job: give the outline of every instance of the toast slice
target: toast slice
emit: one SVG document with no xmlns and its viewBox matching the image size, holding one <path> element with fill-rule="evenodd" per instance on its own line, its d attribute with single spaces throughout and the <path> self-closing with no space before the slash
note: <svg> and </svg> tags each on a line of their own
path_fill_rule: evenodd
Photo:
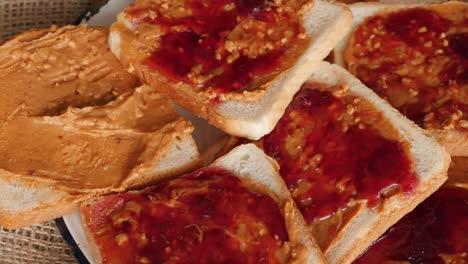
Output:
<svg viewBox="0 0 468 264">
<path fill-rule="evenodd" d="M 345 67 L 380 95 L 389 100 L 392 105 L 426 129 L 454 156 L 468 156 L 468 115 L 466 111 L 468 103 L 465 95 L 467 87 L 466 81 L 463 79 L 468 70 L 466 54 L 461 48 L 467 46 L 466 41 L 456 44 L 456 38 L 464 39 L 455 35 L 466 36 L 466 14 L 468 7 L 466 2 L 449 1 L 444 3 L 435 4 L 427 3 L 360 3 L 349 5 L 354 17 L 353 29 L 337 46 L 334 51 L 334 61 L 338 64 Z M 405 11 L 415 8 L 433 11 L 438 16 L 437 20 L 450 21 L 441 23 L 455 23 L 450 25 L 450 31 L 439 33 L 432 32 L 435 27 L 427 27 L 429 31 L 414 33 L 418 34 L 440 34 L 439 39 L 429 41 L 430 37 L 424 36 L 427 41 L 419 46 L 429 50 L 418 53 L 424 55 L 417 58 L 420 62 L 414 61 L 417 57 L 407 57 L 396 48 L 389 48 L 382 44 L 380 48 L 392 53 L 391 57 L 403 56 L 405 61 L 393 62 L 392 77 L 384 77 L 389 75 L 379 72 L 380 76 L 387 78 L 388 88 L 382 89 L 382 85 L 375 82 L 361 73 L 357 73 L 359 67 L 365 68 L 365 64 L 354 56 L 352 47 L 356 47 L 355 33 L 357 29 L 372 17 Z M 438 88 L 439 97 L 435 96 L 422 103 L 422 97 Z M 380 71 L 377 59 L 370 67 L 375 68 L 369 73 Z M 405 51 L 414 53 L 417 47 L 411 46 L 406 46 Z M 427 23 L 415 15 L 415 23 Z M 444 74 L 446 69 L 447 80 L 437 79 Z M 460 46 L 458 59 L 452 54 L 457 54 L 456 45 Z M 394 96 L 389 93 L 390 89 L 398 89 Z M 429 54 L 431 48 L 440 53 Z M 370 45 L 380 45 L 369 40 Z M 418 30 L 425 31 L 422 25 Z M 402 93 L 397 98 L 397 92 Z M 408 65 L 415 65 L 408 69 Z M 452 96 L 452 89 L 456 89 Z M 364 47 L 363 51 L 370 49 Z M 407 44 L 399 44 L 403 47 Z M 417 102 L 413 98 L 419 98 Z M 422 110 L 424 104 L 428 104 Z M 402 81 L 396 78 L 397 75 Z M 423 70 L 419 73 L 418 69 Z M 409 15 L 411 19 L 413 15 Z"/>
<path fill-rule="evenodd" d="M 95 256 L 96 263 L 109 263 L 116 256 L 122 261 L 130 261 L 135 258 L 153 260 L 158 257 L 161 262 L 175 258 L 182 262 L 186 257 L 204 262 L 217 263 L 230 260 L 241 264 L 245 256 L 249 256 L 249 264 L 259 260 L 251 255 L 253 251 L 267 254 L 269 263 L 326 263 L 322 253 L 310 235 L 304 222 L 278 172 L 278 165 L 252 144 L 240 146 L 216 161 L 211 166 L 143 190 L 95 198 L 82 204 L 81 209 L 82 222 Z M 258 238 L 256 232 L 251 229 L 258 225 L 266 225 L 271 227 L 264 229 L 262 237 L 268 237 L 279 230 L 269 228 L 272 227 L 264 221 L 283 222 L 288 238 L 287 242 L 281 242 L 281 232 L 276 234 L 275 244 L 282 245 L 282 248 L 273 247 L 264 238 L 259 244 L 255 244 Z M 152 237 L 163 230 L 171 253 L 166 255 L 162 252 L 161 245 L 155 240 L 146 243 L 139 249 L 132 248 L 124 241 L 131 241 L 140 244 L 142 237 Z M 197 244 L 190 244 L 190 233 L 184 232 L 179 238 L 171 237 L 178 232 L 179 221 L 184 221 L 187 217 L 191 226 L 197 226 L 202 236 L 198 236 Z M 243 209 L 248 200 L 239 200 L 234 198 L 247 193 L 255 198 L 248 199 L 250 203 L 255 203 L 247 214 Z M 132 223 L 132 231 L 128 232 L 118 226 L 119 216 L 124 216 L 127 222 Z M 177 218 L 168 211 L 161 209 L 165 203 L 170 203 L 172 208 L 184 210 Z M 230 233 L 216 245 L 216 237 L 209 234 L 217 233 L 219 228 L 222 232 Z M 158 223 L 155 230 L 148 229 L 147 221 Z M 221 227 L 217 227 L 219 213 L 226 222 Z M 240 188 L 232 194 L 233 181 L 240 183 Z M 109 249 L 120 243 L 119 254 Z M 196 218 L 198 208 L 204 212 L 201 219 Z M 168 226 L 160 222 L 169 219 L 171 230 L 166 230 Z M 268 211 L 271 218 L 267 220 L 261 216 Z M 222 250 L 232 250 L 224 245 L 231 245 L 236 249 L 228 252 Z M 151 248 L 151 256 L 144 253 L 147 248 Z M 244 240 L 245 234 L 251 234 L 250 240 Z M 206 250 L 211 246 L 216 246 L 215 250 Z M 193 199 L 198 202 L 194 205 L 189 202 Z M 241 247 L 232 241 L 239 241 Z M 161 212 L 156 215 L 148 212 Z M 243 253 L 238 256 L 239 248 Z M 271 252 L 264 253 L 264 248 Z M 272 202 L 270 206 L 265 199 Z M 189 209 L 183 209 L 186 204 Z M 172 239 L 179 241 L 171 243 Z M 135 238 L 136 233 L 141 234 Z M 146 197 L 151 197 L 149 201 Z"/>
<path fill-rule="evenodd" d="M 401 114 L 341 67 L 324 62 L 320 62 L 313 66 L 313 73 L 298 93 L 273 131 L 256 143 L 264 149 L 266 154 L 277 160 L 280 166 L 280 172 L 317 241 L 324 252 L 329 263 L 350 263 L 392 225 L 440 187 L 447 178 L 447 171 L 450 161 L 450 157 L 443 148 L 424 131 Z"/>
<path fill-rule="evenodd" d="M 48 220 L 70 213 L 77 209 L 80 202 L 100 194 L 121 191 L 146 185 L 159 179 L 177 175 L 201 166 L 201 159 L 191 134 L 193 126 L 178 114 L 170 102 L 147 86 L 137 87 L 137 80 L 125 71 L 107 47 L 108 32 L 102 28 L 74 27 L 69 26 L 22 33 L 0 47 L 0 54 L 14 54 L 10 56 L 3 56 L 0 65 L 0 88 L 3 92 L 1 97 L 0 159 L 0 225 L 13 229 Z"/>
<path fill-rule="evenodd" d="M 277 63 L 263 58 L 255 72 L 265 71 L 269 74 L 261 73 L 249 89 L 242 86 L 235 88 L 234 84 L 254 75 L 254 70 L 246 73 L 226 70 L 222 78 L 236 77 L 224 87 L 225 83 L 209 85 L 202 82 L 205 88 L 198 88 L 186 80 L 172 78 L 171 70 L 160 69 L 172 64 L 176 57 L 159 51 L 157 43 L 162 42 L 161 37 L 166 27 L 158 23 L 165 23 L 164 17 L 159 20 L 157 8 L 166 6 L 170 3 L 158 4 L 154 1 L 140 0 L 119 15 L 116 23 L 112 26 L 109 40 L 111 49 L 129 71 L 136 74 L 140 79 L 191 112 L 208 120 L 213 125 L 230 134 L 251 139 L 258 139 L 273 129 L 293 96 L 310 73 L 310 65 L 325 58 L 335 45 L 348 30 L 351 19 L 349 11 L 345 5 L 322 0 L 302 1 L 304 4 L 298 12 L 286 15 L 299 18 L 298 26 L 305 32 L 296 35 L 308 41 L 298 38 L 299 47 L 292 46 L 291 50 L 286 49 L 288 56 L 278 60 L 279 66 L 273 66 Z M 210 22 L 196 22 L 188 32 L 197 31 L 197 23 L 209 28 L 230 17 L 226 16 Z M 259 42 L 247 40 L 247 52 L 254 52 Z M 169 10 L 177 10 L 177 6 L 189 1 L 177 1 Z M 186 49 L 178 41 L 171 46 L 180 47 L 179 51 Z M 261 37 L 265 35 L 254 24 L 254 28 Z M 235 46 L 233 51 L 228 53 L 230 59 L 237 51 Z M 238 70 L 251 69 L 242 64 Z M 255 38 L 251 33 L 238 35 Z M 226 67 L 239 64 L 228 62 Z M 262 44 L 258 49 L 263 50 L 267 45 Z M 208 57 L 202 54 L 198 60 Z M 156 11 L 148 9 L 151 4 Z M 144 21 L 154 21 L 156 25 L 149 23 Z M 237 1 L 230 1 L 233 7 Z M 228 4 L 225 10 L 232 10 Z M 253 63 L 250 57 L 246 63 Z M 171 72 L 166 75 L 159 72 Z M 234 30 L 241 30 L 240 25 Z M 290 4 L 295 1 L 284 1 Z M 184 16 L 177 13 L 173 16 Z M 283 26 L 289 23 L 279 23 Z M 287 44 L 288 38 L 283 38 Z M 192 60 L 189 55 L 187 60 Z M 213 71 L 213 75 L 219 74 Z M 218 63 L 217 59 L 213 62 Z"/>
</svg>

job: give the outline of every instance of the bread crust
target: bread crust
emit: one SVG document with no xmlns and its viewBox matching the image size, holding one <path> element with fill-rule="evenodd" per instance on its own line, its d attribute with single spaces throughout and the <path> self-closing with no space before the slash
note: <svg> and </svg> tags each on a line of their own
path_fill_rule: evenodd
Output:
<svg viewBox="0 0 468 264">
<path fill-rule="evenodd" d="M 285 218 L 285 223 L 296 257 L 292 263 L 326 263 L 325 257 L 323 259 L 322 253 L 308 229 L 307 225 L 292 198 L 291 195 L 279 173 L 279 166 L 274 160 L 267 156 L 257 147 L 253 144 L 239 145 L 226 155 L 216 160 L 211 166 L 218 166 L 233 172 L 239 179 L 240 177 L 247 189 L 270 196 L 276 201 L 282 212 Z"/>
<path fill-rule="evenodd" d="M 45 179 L 33 179 L 27 178 L 0 169 L 0 222 L 3 227 L 10 229 L 15 229 L 32 224 L 50 220 L 72 212 L 77 210 L 80 202 L 92 197 L 90 193 L 71 192 L 65 188 L 56 187 L 56 181 Z"/>
<path fill-rule="evenodd" d="M 232 135 L 244 137 L 255 140 L 270 132 L 281 117 L 292 98 L 310 73 L 309 69 L 311 64 L 326 57 L 335 45 L 348 30 L 352 19 L 348 8 L 342 4 L 333 3 L 323 0 L 316 0 L 310 10 L 306 12 L 303 19 L 306 32 L 312 39 L 311 44 L 290 68 L 277 76 L 267 85 L 265 89 L 249 92 L 221 94 L 221 102 L 216 104 L 209 103 L 215 95 L 211 92 L 197 92 L 189 85 L 182 83 L 168 85 L 168 79 L 152 71 L 139 63 L 144 57 L 135 50 L 140 49 L 148 53 L 148 47 L 136 41 L 135 35 L 138 29 L 121 13 L 118 17 L 118 21 L 112 26 L 109 40 L 111 49 L 120 59 L 124 66 L 131 72 L 135 74 L 144 82 L 156 88 L 163 94 L 167 96 L 188 110 L 207 119 L 211 124 Z"/>
<path fill-rule="evenodd" d="M 81 225 L 85 233 L 90 251 L 91 257 L 92 257 L 95 264 L 102 264 L 102 256 L 92 233 L 89 228 L 85 223 L 86 223 L 86 218 L 84 214 L 80 214 L 80 217 L 82 225 Z M 80 208 L 89 204 L 93 204 L 91 203 L 99 198 L 95 198 L 86 201 L 80 205 Z"/>
<path fill-rule="evenodd" d="M 454 19 L 450 16 L 459 16 L 455 10 L 468 9 L 468 3 L 457 1 L 451 1 L 440 3 L 433 3 L 413 1 L 408 3 L 400 3 L 396 2 L 392 3 L 356 3 L 349 6 L 353 14 L 354 18 L 352 25 L 352 30 L 338 43 L 333 52 L 333 61 L 337 64 L 346 68 L 347 66 L 344 60 L 344 54 L 354 30 L 367 18 L 377 14 L 417 7 L 429 7 L 432 9 L 440 11 L 441 15 L 449 19 Z M 468 134 L 454 130 L 432 129 L 427 129 L 447 150 L 452 156 L 468 156 Z"/>
<path fill-rule="evenodd" d="M 404 142 L 409 143 L 409 152 L 411 163 L 420 182 L 410 194 L 400 193 L 395 195 L 384 201 L 383 206 L 377 210 L 368 209 L 365 204 L 360 204 L 358 210 L 351 219 L 347 222 L 324 252 L 329 263 L 350 263 L 357 257 L 376 239 L 403 216 L 412 210 L 421 202 L 440 187 L 447 180 L 447 172 L 450 161 L 450 157 L 443 147 L 438 144 L 428 133 L 406 118 L 344 69 L 336 65 L 323 62 L 314 66 L 315 71 L 308 80 L 333 85 L 346 85 L 349 89 L 349 94 L 355 96 L 363 98 L 370 103 L 383 114 L 383 118 L 387 119 L 399 132 Z"/>
</svg>

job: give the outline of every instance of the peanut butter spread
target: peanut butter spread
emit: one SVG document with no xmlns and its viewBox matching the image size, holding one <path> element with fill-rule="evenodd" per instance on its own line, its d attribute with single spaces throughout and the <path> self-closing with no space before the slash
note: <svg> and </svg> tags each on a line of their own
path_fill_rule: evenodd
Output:
<svg viewBox="0 0 468 264">
<path fill-rule="evenodd" d="M 168 100 L 153 92 L 148 86 L 136 88 L 137 82 L 135 78 L 126 73 L 107 47 L 107 31 L 99 28 L 76 27 L 72 26 L 24 33 L 0 46 L 0 89 L 2 93 L 0 100 L 0 169 L 27 177 L 49 179 L 55 181 L 59 186 L 72 188 L 76 190 L 120 187 L 126 179 L 151 169 L 156 160 L 160 158 L 158 154 L 162 149 L 168 147 L 174 138 L 191 132 L 191 125 L 179 116 Z"/>
<path fill-rule="evenodd" d="M 21 115 L 36 116 L 61 114 L 68 106 L 79 107 L 104 104 L 116 98 L 119 94 L 133 90 L 138 81 L 123 70 L 118 61 L 108 50 L 107 43 L 107 30 L 100 28 L 74 27 L 64 27 L 45 30 L 32 31 L 21 34 L 0 46 L 0 91 L 2 95 L 0 100 L 0 120 L 4 122 L 10 115 Z"/>
</svg>

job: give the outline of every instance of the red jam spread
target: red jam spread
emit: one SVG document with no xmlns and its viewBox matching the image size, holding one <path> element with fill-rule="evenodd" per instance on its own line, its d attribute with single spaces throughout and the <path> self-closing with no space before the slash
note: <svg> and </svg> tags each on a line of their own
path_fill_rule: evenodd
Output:
<svg viewBox="0 0 468 264">
<path fill-rule="evenodd" d="M 367 207 L 376 207 L 385 199 L 398 192 L 410 192 L 417 183 L 417 179 L 413 173 L 411 163 L 406 154 L 406 147 L 390 137 L 395 137 L 390 127 L 385 136 L 375 126 L 384 127 L 381 115 L 372 108 L 366 108 L 366 103 L 358 98 L 342 94 L 346 92 L 345 87 L 338 87 L 334 90 L 323 91 L 324 85 L 317 83 L 306 83 L 298 93 L 273 131 L 263 138 L 263 147 L 266 153 L 278 161 L 281 173 L 292 193 L 293 197 L 308 223 L 327 218 L 339 211 L 347 209 L 360 200 L 367 200 Z M 336 229 L 329 232 L 334 233 Z"/>
<path fill-rule="evenodd" d="M 232 263 L 284 263 L 288 258 L 288 237 L 283 217 L 276 203 L 269 197 L 248 191 L 240 180 L 224 169 L 216 168 L 207 168 L 170 181 L 163 182 L 153 188 L 137 193 L 133 192 L 108 196 L 101 199 L 92 205 L 82 209 L 82 213 L 86 216 L 86 224 L 91 231 L 105 263 L 195 263 Z"/>
<path fill-rule="evenodd" d="M 409 118 L 421 126 L 428 129 L 454 129 L 468 132 L 468 17 L 454 21 L 445 18 L 435 11 L 419 8 L 414 8 L 387 14 L 380 15 L 369 18 L 356 29 L 351 39 L 348 49 L 345 53 L 345 59 L 351 72 Z"/>
<path fill-rule="evenodd" d="M 144 0 L 125 11 L 138 24 L 145 23 L 160 26 L 161 34 L 157 47 L 151 56 L 145 60 L 144 64 L 168 77 L 172 81 L 178 82 L 182 81 L 197 88 L 212 88 L 219 92 L 236 92 L 255 89 L 266 83 L 278 74 L 291 66 L 293 61 L 298 57 L 309 41 L 302 24 L 302 20 L 299 11 L 305 4 L 305 0 L 300 1 L 230 0 L 211 1 L 205 0 L 185 0 L 165 1 L 161 4 L 144 5 Z"/>
<path fill-rule="evenodd" d="M 405 263 L 418 264 L 422 263 L 441 264 L 459 264 L 468 263 L 468 190 L 461 188 L 450 188 L 442 188 L 421 204 L 412 212 L 403 218 L 393 226 L 379 239 L 360 257 L 354 261 L 355 264 L 382 263 Z"/>
</svg>

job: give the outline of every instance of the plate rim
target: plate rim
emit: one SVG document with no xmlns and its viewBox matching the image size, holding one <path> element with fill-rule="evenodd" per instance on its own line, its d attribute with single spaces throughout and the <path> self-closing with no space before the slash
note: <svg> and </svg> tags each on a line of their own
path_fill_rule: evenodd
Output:
<svg viewBox="0 0 468 264">
<path fill-rule="evenodd" d="M 55 219 L 55 223 L 61 235 L 70 247 L 72 250 L 73 254 L 80 264 L 90 264 L 90 263 L 79 246 L 70 232 L 62 216 L 61 218 L 59 218 Z"/>
</svg>

